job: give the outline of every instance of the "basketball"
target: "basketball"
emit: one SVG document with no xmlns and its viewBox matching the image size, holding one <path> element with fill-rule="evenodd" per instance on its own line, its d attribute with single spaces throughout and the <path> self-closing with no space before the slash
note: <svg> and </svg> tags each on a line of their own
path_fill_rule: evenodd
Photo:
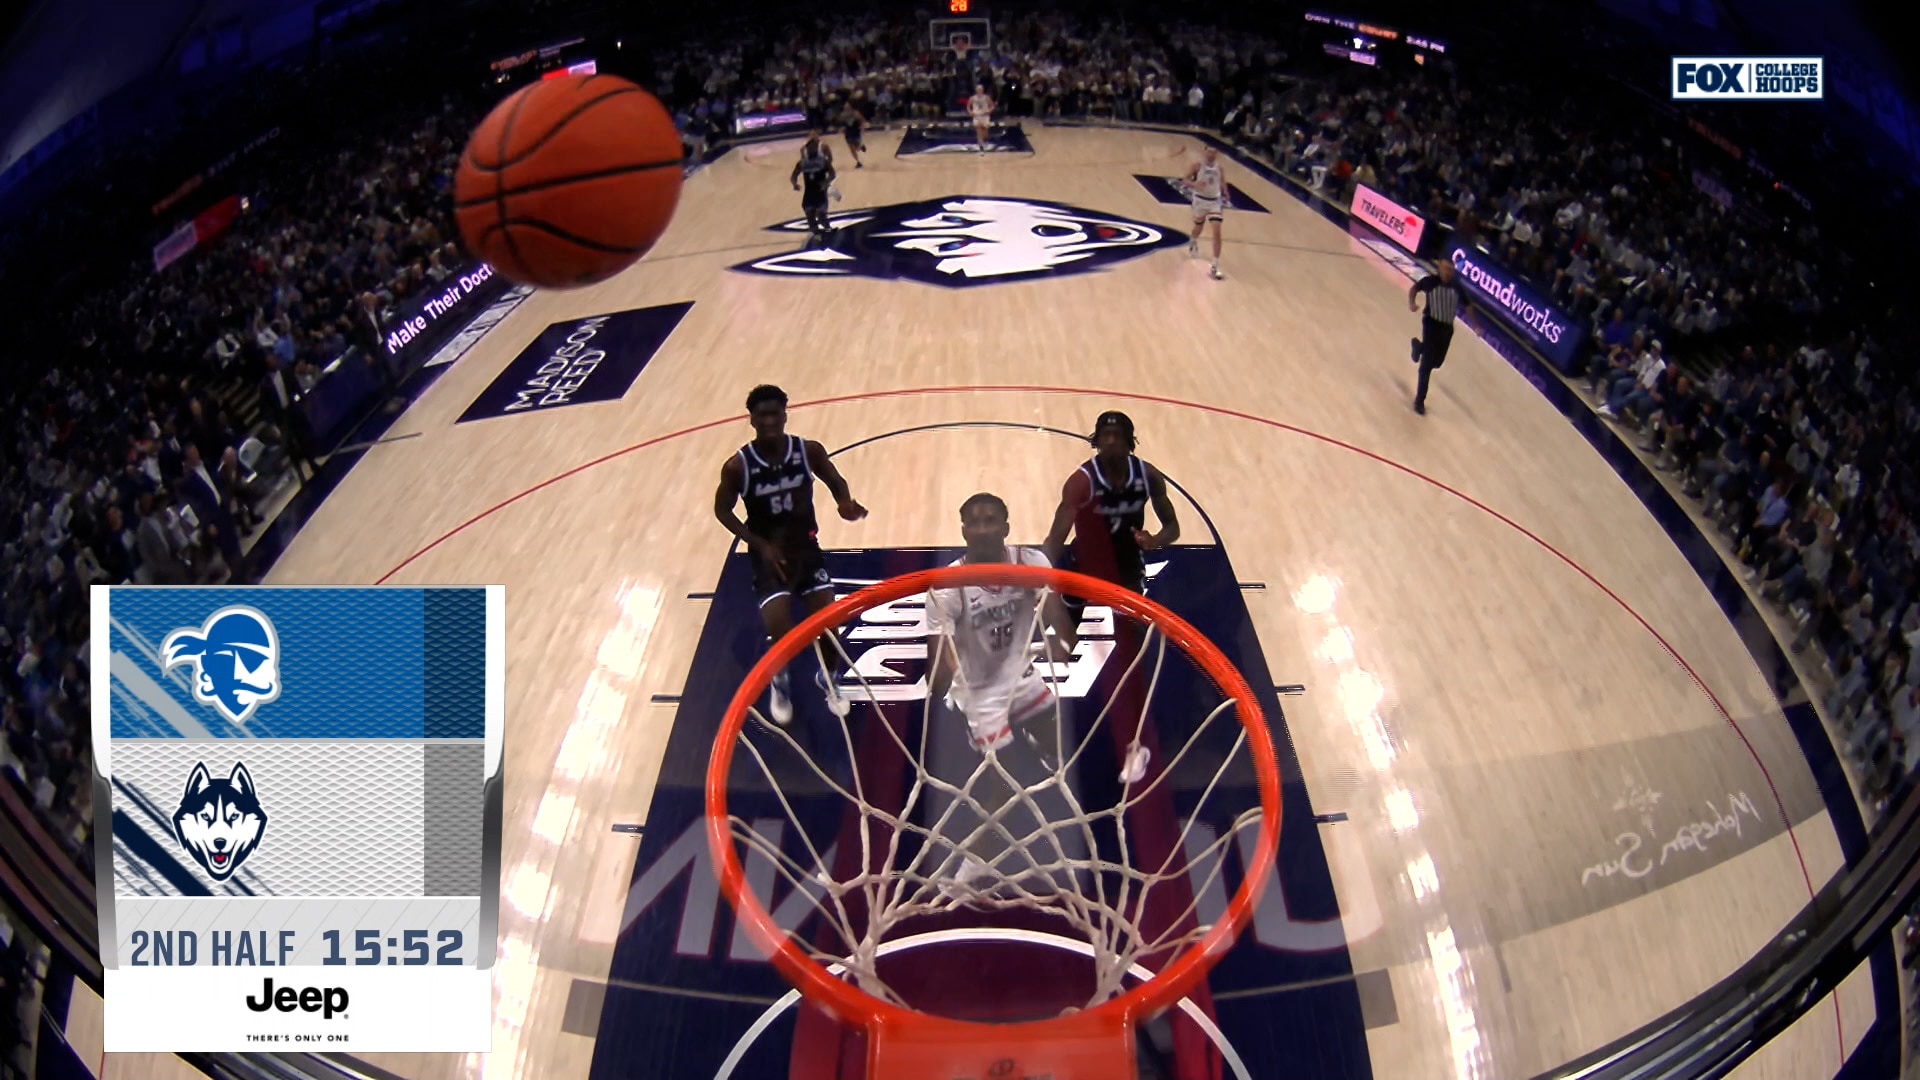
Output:
<svg viewBox="0 0 1920 1080">
<path fill-rule="evenodd" d="M 540 80 L 503 99 L 475 129 L 461 157 L 454 181 L 455 220 L 469 250 L 515 282 L 549 288 L 577 287 L 601 282 L 633 264 L 657 242 L 672 218 L 683 182 L 682 143 L 671 117 L 657 97 L 614 75 L 592 75 Z"/>
</svg>

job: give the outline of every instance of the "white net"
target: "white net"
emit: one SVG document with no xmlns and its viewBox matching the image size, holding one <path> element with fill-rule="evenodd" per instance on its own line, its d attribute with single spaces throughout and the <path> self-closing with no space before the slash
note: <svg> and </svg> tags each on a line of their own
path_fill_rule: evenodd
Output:
<svg viewBox="0 0 1920 1080">
<path fill-rule="evenodd" d="M 740 731 L 732 781 L 744 771 L 775 795 L 790 827 L 775 831 L 731 815 L 730 832 L 747 857 L 774 866 L 792 898 L 805 897 L 828 931 L 807 933 L 805 919 L 782 919 L 793 941 L 823 966 L 842 968 L 869 995 L 912 1009 L 911 994 L 882 978 L 881 946 L 923 919 L 963 915 L 978 924 L 1035 913 L 1092 948 L 1092 991 L 1068 1007 L 1091 1007 L 1116 996 L 1138 964 L 1154 970 L 1209 931 L 1198 898 L 1219 892 L 1225 849 L 1241 829 L 1259 825 L 1260 809 L 1224 805 L 1246 793 L 1248 737 L 1236 707 L 1156 625 L 1093 603 L 1071 615 L 1055 590 L 980 585 L 938 590 L 886 606 L 895 620 L 918 599 L 929 632 L 923 693 L 916 703 L 873 673 L 899 674 L 897 644 L 886 668 L 859 661 L 838 632 L 812 642 L 811 660 L 844 676 L 819 680 L 830 708 L 784 727 L 754 707 Z M 823 797 L 843 804 L 837 841 L 807 829 Z M 1180 700 L 1154 708 L 1170 669 Z M 1195 686 L 1212 688 L 1212 700 L 1197 700 Z"/>
</svg>

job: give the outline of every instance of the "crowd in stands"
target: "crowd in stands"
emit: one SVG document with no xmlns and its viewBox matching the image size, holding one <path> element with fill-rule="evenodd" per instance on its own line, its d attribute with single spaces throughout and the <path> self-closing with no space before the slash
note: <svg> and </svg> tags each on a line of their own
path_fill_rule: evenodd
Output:
<svg viewBox="0 0 1920 1080">
<path fill-rule="evenodd" d="M 952 52 L 933 48 L 925 26 L 866 22 L 819 24 L 809 33 L 778 38 L 732 33 L 717 41 L 694 41 L 660 53 L 654 90 L 675 106 L 676 119 L 691 145 L 702 146 L 726 134 L 732 116 L 770 111 L 804 111 L 821 128 L 835 129 L 848 107 L 875 124 L 939 119 L 953 113 L 974 83 L 985 85 L 1008 117 L 1099 117 L 1130 121 L 1200 124 L 1216 120 L 1222 111 L 1212 94 L 1223 85 L 1258 80 L 1279 67 L 1284 54 L 1268 39 L 1185 25 L 1152 34 L 1111 24 L 1086 29 L 1060 16 L 1028 15 L 996 23 L 991 42 L 977 47 L 961 62 Z"/>
<path fill-rule="evenodd" d="M 33 1052 L 48 951 L 4 897 L 0 895 L 0 1080 L 32 1080 L 36 1073 L 36 1062 Z"/>
<path fill-rule="evenodd" d="M 1746 576 L 1799 627 L 1793 650 L 1815 649 L 1825 712 L 1875 814 L 1920 763 L 1920 561 L 1920 405 L 1910 372 L 1894 368 L 1869 321 L 1827 331 L 1844 300 L 1846 260 L 1803 215 L 1786 227 L 1754 227 L 1769 209 L 1735 208 L 1731 191 L 1694 181 L 1695 160 L 1681 139 L 1648 139 L 1645 103 L 1628 95 L 1553 95 L 1437 71 L 1390 72 L 1355 68 L 1292 79 L 1275 42 L 1199 28 L 1080 27 L 1060 18 L 1028 16 L 997 26 L 995 43 L 970 65 L 1012 115 L 1067 116 L 1219 126 L 1246 150 L 1342 201 L 1362 182 L 1488 250 L 1593 333 L 1584 375 L 1598 412 L 1636 430 L 1640 444 L 1733 540 Z M 657 88 L 678 104 L 682 125 L 708 139 L 722 134 L 729 113 L 804 108 L 826 127 L 849 105 L 879 122 L 945 114 L 954 58 L 931 48 L 919 28 L 823 26 L 810 38 L 686 47 L 663 63 Z"/>
<path fill-rule="evenodd" d="M 1864 319 L 1826 330 L 1846 307 L 1844 265 L 1812 224 L 1748 229 L 1724 200 L 1695 184 L 1684 142 L 1647 137 L 1639 101 L 1562 98 L 1439 71 L 1310 70 L 1268 39 L 1191 26 L 1085 26 L 1033 14 L 995 25 L 995 41 L 964 64 L 930 45 L 924 25 L 871 22 L 737 29 L 653 51 L 652 80 L 696 152 L 727 133 L 734 115 L 801 108 L 828 127 L 849 107 L 879 124 L 948 114 L 953 79 L 986 81 L 1009 114 L 1216 126 L 1249 153 L 1337 201 L 1362 182 L 1481 245 L 1594 331 L 1581 372 L 1597 411 L 1619 423 L 1727 536 L 1750 583 L 1798 629 L 1791 646 L 1826 674 L 1816 693 L 1866 802 L 1877 815 L 1920 766 L 1920 403 L 1912 369 L 1891 364 L 1884 329 Z M 71 304 L 43 356 L 4 356 L 12 376 L 0 393 L 0 567 L 0 767 L 84 868 L 91 866 L 87 586 L 102 581 L 178 584 L 252 580 L 244 543 L 270 495 L 241 452 L 249 439 L 284 448 L 297 463 L 314 453 L 280 390 L 296 395 L 353 346 L 370 363 L 392 310 L 458 265 L 448 193 L 462 138 L 491 101 L 478 89 L 405 107 L 332 141 L 288 140 L 270 151 L 228 236 L 161 272 L 137 263 Z M 260 389 L 262 422 L 242 425 L 211 387 L 237 382 Z"/>
<path fill-rule="evenodd" d="M 1811 649 L 1827 682 L 1821 703 L 1874 817 L 1920 765 L 1920 468 L 1920 401 L 1912 369 L 1893 365 L 1871 322 L 1819 318 L 1846 301 L 1814 224 L 1758 229 L 1693 182 L 1679 143 L 1646 139 L 1632 117 L 1584 101 L 1562 104 L 1497 85 L 1451 87 L 1434 79 L 1376 77 L 1315 86 L 1266 113 L 1248 108 L 1236 134 L 1292 174 L 1343 199 L 1361 182 L 1481 245 L 1593 333 L 1583 379 L 1599 413 L 1620 423 L 1731 540 L 1748 581 L 1798 626 L 1792 651 Z"/>
<path fill-rule="evenodd" d="M 109 288 L 84 297 L 51 338 L 61 361 L 0 391 L 0 651 L 0 768 L 84 869 L 90 867 L 88 586 L 96 583 L 209 584 L 252 581 L 245 550 L 274 493 L 256 465 L 276 449 L 294 459 L 279 480 L 288 488 L 312 467 L 294 402 L 334 359 L 376 363 L 382 323 L 410 295 L 439 283 L 462 258 L 454 244 L 448 189 L 465 133 L 480 116 L 477 106 L 449 100 L 389 121 L 386 131 L 338 146 L 292 148 L 250 188 L 249 208 L 218 243 L 160 271 L 137 264 Z M 258 387 L 261 420 L 241 425 L 210 387 L 236 383 Z"/>
</svg>

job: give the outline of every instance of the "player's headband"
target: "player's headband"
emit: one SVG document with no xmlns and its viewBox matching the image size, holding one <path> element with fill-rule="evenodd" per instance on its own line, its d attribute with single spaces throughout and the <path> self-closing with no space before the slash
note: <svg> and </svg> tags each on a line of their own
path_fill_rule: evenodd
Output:
<svg viewBox="0 0 1920 1080">
<path fill-rule="evenodd" d="M 1125 413 L 1117 411 L 1108 411 L 1101 414 L 1096 421 L 1094 434 L 1090 441 L 1096 441 L 1100 433 L 1110 428 L 1116 428 L 1131 442 L 1136 437 L 1133 421 Z"/>
</svg>

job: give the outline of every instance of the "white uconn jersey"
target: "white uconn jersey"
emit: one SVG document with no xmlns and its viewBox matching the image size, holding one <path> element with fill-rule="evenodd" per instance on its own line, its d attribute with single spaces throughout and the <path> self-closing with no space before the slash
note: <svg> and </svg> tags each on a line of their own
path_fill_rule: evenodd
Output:
<svg viewBox="0 0 1920 1080">
<path fill-rule="evenodd" d="M 1197 203 L 1211 203 L 1218 204 L 1222 199 L 1224 194 L 1223 171 L 1217 163 L 1202 163 L 1197 169 L 1190 187 L 1191 198 Z"/>
<path fill-rule="evenodd" d="M 958 667 L 951 694 L 955 705 L 968 714 L 971 726 L 1024 718 L 1051 699 L 1051 693 L 1032 665 L 1031 643 L 1037 638 L 1036 611 L 1041 593 L 1027 587 L 970 585 L 930 591 L 928 598 L 928 618 L 935 631 L 951 641 Z M 1019 565 L 1046 567 L 1051 565 L 1044 554 L 1036 549 L 1008 547 L 1009 561 Z M 950 565 L 963 565 L 964 558 Z"/>
<path fill-rule="evenodd" d="M 993 106 L 992 98 L 983 93 L 977 93 L 969 98 L 968 105 L 969 114 L 976 120 L 985 120 L 990 116 Z"/>
</svg>

